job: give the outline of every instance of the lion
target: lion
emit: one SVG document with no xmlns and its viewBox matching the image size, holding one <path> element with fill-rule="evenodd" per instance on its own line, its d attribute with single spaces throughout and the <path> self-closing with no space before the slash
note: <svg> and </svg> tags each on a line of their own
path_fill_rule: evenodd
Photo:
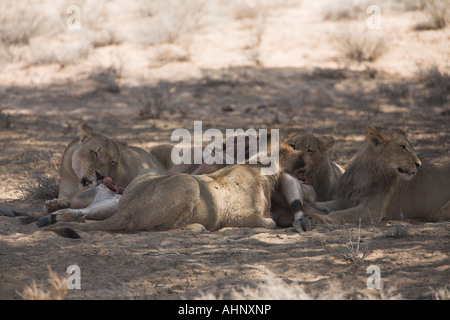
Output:
<svg viewBox="0 0 450 320">
<path fill-rule="evenodd" d="M 282 137 L 282 141 L 288 144 L 296 150 L 300 150 L 306 152 L 305 157 L 309 158 L 308 162 L 310 165 L 304 174 L 302 179 L 313 187 L 317 196 L 317 201 L 325 201 L 332 200 L 336 192 L 339 178 L 345 171 L 341 166 L 336 163 L 331 161 L 327 153 L 334 145 L 334 139 L 330 136 L 317 136 L 310 134 L 301 133 L 298 129 L 293 128 L 287 130 Z"/>
<path fill-rule="evenodd" d="M 274 175 L 261 175 L 261 164 L 239 164 L 228 166 L 209 174 L 197 175 L 184 174 L 160 175 L 151 170 L 146 170 L 136 177 L 126 189 L 116 205 L 111 206 L 111 201 L 104 201 L 112 210 L 109 219 L 87 223 L 66 222 L 71 220 L 83 221 L 88 215 L 90 219 L 95 219 L 95 211 L 74 213 L 55 212 L 45 218 L 56 224 L 48 226 L 46 230 L 60 230 L 67 227 L 87 231 L 143 231 L 176 229 L 197 226 L 212 231 L 225 227 L 256 227 L 275 228 L 276 224 L 271 217 L 270 209 L 272 200 L 288 205 L 294 213 L 298 227 L 302 231 L 310 230 L 309 220 L 303 216 L 303 202 L 305 196 L 296 175 L 307 165 L 304 160 L 304 153 L 293 149 L 287 145 L 280 143 L 279 154 L 279 170 Z M 96 188 L 103 188 L 99 192 L 99 197 L 111 192 L 102 184 Z"/>
<path fill-rule="evenodd" d="M 318 202 L 314 205 L 319 209 L 330 213 L 323 215 L 314 213 L 307 215 L 320 223 L 329 223 L 336 224 L 380 221 L 387 220 L 417 219 L 430 221 L 445 220 L 450 219 L 450 166 L 438 164 L 422 164 L 405 132 L 401 129 L 367 126 L 365 130 L 366 134 L 366 143 L 349 164 L 347 170 L 341 177 L 339 181 L 336 199 L 325 202 Z"/>
<path fill-rule="evenodd" d="M 50 200 L 45 203 L 45 210 L 50 213 L 63 208 L 84 208 L 90 204 L 94 196 L 94 190 L 90 187 L 96 186 L 97 182 L 107 176 L 112 178 L 115 184 L 122 188 L 126 187 L 143 169 L 152 168 L 156 173 L 163 174 L 172 166 L 170 155 L 173 147 L 169 145 L 159 145 L 152 148 L 148 152 L 138 147 L 130 146 L 123 142 L 111 139 L 101 134 L 96 133 L 87 123 L 82 123 L 79 127 L 80 135 L 72 140 L 64 152 L 60 168 L 60 177 L 59 194 L 57 199 Z M 92 189 L 89 193 L 85 190 Z"/>
</svg>

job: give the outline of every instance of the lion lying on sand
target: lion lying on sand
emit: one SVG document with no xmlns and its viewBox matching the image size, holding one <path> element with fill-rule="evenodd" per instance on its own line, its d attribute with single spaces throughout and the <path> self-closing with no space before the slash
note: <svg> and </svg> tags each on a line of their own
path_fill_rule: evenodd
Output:
<svg viewBox="0 0 450 320">
<path fill-rule="evenodd" d="M 152 168 L 156 173 L 163 174 L 173 165 L 170 159 L 172 145 L 159 145 L 147 151 L 137 147 L 129 146 L 125 143 L 110 139 L 101 134 L 95 133 L 91 127 L 84 123 L 79 126 L 80 136 L 73 139 L 65 150 L 62 159 L 60 170 L 59 198 L 45 202 L 45 210 L 50 213 L 63 208 L 86 208 L 92 201 L 95 191 L 85 192 L 106 176 L 112 178 L 119 187 L 124 188 L 137 176 L 140 171 L 146 168 Z"/>
<path fill-rule="evenodd" d="M 60 222 L 48 227 L 47 230 L 61 230 L 61 227 L 68 227 L 80 230 L 128 231 L 151 230 L 164 230 L 178 228 L 189 228 L 193 225 L 201 225 L 208 230 L 213 231 L 225 227 L 258 227 L 273 228 L 277 225 L 271 218 L 270 210 L 271 200 L 289 206 L 295 215 L 298 229 L 305 231 L 310 229 L 309 221 L 303 217 L 303 200 L 305 196 L 297 177 L 298 172 L 304 170 L 305 163 L 301 152 L 281 143 L 279 151 L 279 162 L 280 170 L 274 175 L 260 175 L 261 165 L 252 165 L 246 164 L 228 166 L 210 174 L 198 175 L 177 174 L 173 175 L 158 175 L 150 170 L 141 174 L 128 186 L 108 219 L 89 223 Z M 86 215 L 95 216 L 95 212 L 73 213 L 67 214 L 61 211 L 50 215 L 53 222 L 64 220 L 84 220 Z M 101 193 L 109 193 L 108 189 L 103 187 Z"/>
<path fill-rule="evenodd" d="M 369 126 L 366 129 L 366 144 L 351 161 L 346 170 L 339 180 L 336 199 L 331 201 L 315 203 L 316 208 L 330 213 L 326 215 L 308 214 L 312 219 L 321 222 L 337 224 L 348 223 L 358 223 L 360 219 L 364 222 L 387 220 L 412 219 L 430 220 L 445 220 L 450 218 L 450 167 L 438 164 L 422 164 L 417 156 L 411 143 L 403 130 Z"/>
</svg>

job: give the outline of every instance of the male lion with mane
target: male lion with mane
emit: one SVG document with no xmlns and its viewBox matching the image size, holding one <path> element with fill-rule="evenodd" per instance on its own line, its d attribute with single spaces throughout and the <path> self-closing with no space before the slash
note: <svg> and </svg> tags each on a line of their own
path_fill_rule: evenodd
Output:
<svg viewBox="0 0 450 320">
<path fill-rule="evenodd" d="M 172 145 L 161 145 L 151 148 L 148 152 L 138 147 L 130 146 L 123 142 L 111 139 L 101 134 L 96 133 L 86 122 L 79 126 L 80 135 L 72 140 L 65 150 L 61 161 L 59 194 L 57 199 L 50 200 L 45 203 L 45 210 L 50 213 L 63 208 L 85 208 L 91 203 L 94 196 L 94 188 L 97 182 L 108 176 L 112 178 L 115 184 L 121 188 L 125 188 L 143 169 L 150 168 L 160 174 L 164 174 L 173 164 L 170 159 Z M 90 188 L 92 192 L 85 191 Z"/>
<path fill-rule="evenodd" d="M 403 130 L 369 126 L 365 129 L 367 143 L 351 161 L 346 171 L 341 177 L 339 181 L 336 199 L 331 201 L 323 202 L 316 202 L 316 208 L 330 213 L 326 215 L 314 214 L 307 214 L 315 221 L 335 224 L 352 223 L 357 223 L 360 219 L 364 222 L 387 220 L 416 219 L 431 221 L 450 219 L 450 166 L 438 164 L 422 164 L 406 134 Z"/>
<path fill-rule="evenodd" d="M 81 223 L 65 222 L 60 220 L 84 220 L 84 216 L 80 217 L 72 213 L 65 215 L 52 214 L 52 222 L 61 221 L 46 229 L 57 231 L 63 227 L 89 231 L 129 231 L 162 230 L 203 226 L 211 232 L 224 227 L 258 227 L 273 228 L 277 226 L 270 216 L 271 200 L 278 201 L 290 207 L 295 214 L 298 231 L 310 230 L 309 220 L 303 217 L 303 202 L 304 196 L 301 185 L 297 179 L 297 173 L 305 168 L 304 154 L 284 144 L 280 144 L 279 155 L 279 170 L 274 175 L 261 175 L 261 165 L 240 164 L 225 167 L 213 173 L 200 175 L 177 174 L 173 175 L 158 175 L 151 171 L 143 172 L 128 186 L 108 219 L 89 223 Z M 102 184 L 98 188 L 103 188 L 100 193 L 106 190 Z M 95 212 L 86 212 L 85 214 L 95 215 Z"/>
</svg>

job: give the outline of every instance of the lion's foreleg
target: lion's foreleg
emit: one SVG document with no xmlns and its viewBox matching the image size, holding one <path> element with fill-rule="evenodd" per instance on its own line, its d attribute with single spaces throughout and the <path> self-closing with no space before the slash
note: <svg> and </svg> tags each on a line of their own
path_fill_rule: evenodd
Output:
<svg viewBox="0 0 450 320">
<path fill-rule="evenodd" d="M 301 184 L 297 179 L 290 175 L 282 172 L 281 177 L 281 191 L 284 197 L 289 205 L 291 209 L 294 214 L 294 221 L 293 225 L 296 230 L 300 232 L 310 230 L 311 228 L 309 220 L 304 216 L 303 207 L 304 199 L 304 195 Z"/>
<path fill-rule="evenodd" d="M 67 197 L 61 196 L 56 199 L 46 201 L 44 206 L 44 210 L 48 213 L 56 212 L 56 211 L 67 208 L 72 208 L 76 209 L 88 207 L 92 202 L 95 196 L 95 187 L 85 187 L 75 192 L 71 198 Z"/>
<path fill-rule="evenodd" d="M 319 219 L 316 220 L 327 224 L 342 225 L 346 223 L 357 224 L 361 221 L 363 223 L 378 222 L 378 209 L 373 208 L 365 206 L 357 206 L 344 210 L 336 211 L 332 212 L 327 215 L 321 215 Z M 314 217 L 317 218 L 317 216 Z"/>
</svg>

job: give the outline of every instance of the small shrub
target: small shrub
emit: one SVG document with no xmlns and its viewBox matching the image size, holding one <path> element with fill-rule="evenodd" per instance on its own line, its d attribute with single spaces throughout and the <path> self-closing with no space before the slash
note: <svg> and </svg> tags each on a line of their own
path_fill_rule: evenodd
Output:
<svg viewBox="0 0 450 320">
<path fill-rule="evenodd" d="M 31 46 L 31 56 L 29 60 L 32 65 L 37 65 L 57 63 L 62 68 L 68 65 L 72 65 L 78 63 L 82 59 L 88 58 L 93 48 L 91 42 L 86 40 L 84 41 L 73 41 L 65 44 L 63 41 L 52 41 L 44 45 L 40 43 L 33 43 Z"/>
<path fill-rule="evenodd" d="M 346 261 L 350 263 L 350 272 L 355 273 L 357 272 L 365 266 L 365 258 L 368 252 L 368 242 L 363 242 L 361 239 L 361 220 L 358 229 L 357 236 L 352 235 L 349 230 L 346 230 L 344 234 L 345 242 L 345 246 L 337 247 L 326 246 L 326 249 L 337 258 Z"/>
<path fill-rule="evenodd" d="M 322 10 L 321 14 L 324 20 L 330 20 L 334 21 L 343 20 L 356 20 L 367 16 L 366 10 L 369 5 L 372 4 L 371 1 L 363 0 L 365 1 L 357 0 L 341 0 L 337 1 L 330 1 L 326 2 Z"/>
<path fill-rule="evenodd" d="M 159 81 L 156 87 L 151 89 L 143 88 L 137 98 L 138 103 L 141 107 L 139 114 L 139 117 L 143 119 L 159 119 L 161 116 L 163 111 L 168 110 L 171 106 L 171 90 L 168 83 L 164 81 Z"/>
<path fill-rule="evenodd" d="M 429 1 L 424 1 L 425 5 L 425 9 L 424 11 L 428 20 L 415 26 L 415 30 L 431 30 L 442 29 L 446 27 L 448 23 L 449 19 L 449 4 L 448 0 L 427 0 Z"/>
<path fill-rule="evenodd" d="M 67 282 L 66 278 L 60 276 L 55 272 L 48 266 L 49 273 L 49 277 L 48 281 L 52 289 L 49 291 L 42 289 L 42 285 L 38 286 L 34 280 L 30 286 L 25 287 L 22 293 L 18 293 L 23 299 L 28 300 L 62 300 L 66 297 L 68 288 L 67 287 Z"/>
<path fill-rule="evenodd" d="M 55 178 L 42 175 L 32 180 L 28 180 L 27 185 L 19 186 L 19 190 L 22 194 L 20 198 L 24 200 L 37 199 L 41 199 L 50 200 L 58 197 L 59 191 L 59 181 Z"/>
<path fill-rule="evenodd" d="M 6 45 L 28 44 L 31 38 L 41 34 L 48 30 L 47 19 L 46 15 L 39 11 L 39 3 L 30 1 L 20 1 L 2 0 L 0 3 L 0 42 Z"/>
<path fill-rule="evenodd" d="M 446 72 L 442 71 L 435 65 L 431 65 L 427 67 L 419 69 L 418 73 L 418 77 L 419 83 L 422 83 L 428 90 L 426 96 L 426 100 L 438 103 L 444 103 L 448 100 L 450 89 L 450 74 Z"/>
<path fill-rule="evenodd" d="M 206 1 L 200 0 L 185 2 L 173 0 L 157 1 L 150 1 L 144 4 L 141 9 L 144 16 L 148 16 L 148 25 L 146 26 L 145 39 L 139 39 L 143 42 L 148 44 L 177 43 L 181 43 L 189 39 L 204 26 L 204 20 L 206 13 Z M 151 14 L 144 14 L 144 12 L 151 12 Z"/>
<path fill-rule="evenodd" d="M 372 30 L 364 29 L 361 31 L 351 31 L 348 28 L 339 34 L 335 35 L 334 42 L 338 50 L 348 59 L 359 62 L 364 62 L 366 61 L 371 62 L 377 59 L 387 51 L 387 40 L 385 36 L 377 30 Z"/>
<path fill-rule="evenodd" d="M 0 109 L 0 129 L 7 129 L 11 128 L 11 124 L 10 115 L 8 114 L 3 113 L 2 109 Z"/>
<path fill-rule="evenodd" d="M 382 235 L 382 238 L 390 238 L 399 239 L 408 236 L 408 229 L 406 226 L 400 225 L 396 225 L 394 229 L 386 232 Z"/>
</svg>

